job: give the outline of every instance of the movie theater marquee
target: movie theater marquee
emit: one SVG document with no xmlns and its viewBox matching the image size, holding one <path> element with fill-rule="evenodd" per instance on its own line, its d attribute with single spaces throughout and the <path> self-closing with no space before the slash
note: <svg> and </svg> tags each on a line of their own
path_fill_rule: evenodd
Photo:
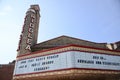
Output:
<svg viewBox="0 0 120 80">
<path fill-rule="evenodd" d="M 14 75 L 24 74 L 40 72 L 50 71 L 57 70 L 67 69 L 72 68 L 87 69 L 91 69 L 98 70 L 98 69 L 103 70 L 111 70 L 120 71 L 120 56 L 109 55 L 103 54 L 90 53 L 86 52 L 72 51 L 67 51 L 69 52 L 65 52 L 54 54 L 48 55 L 46 56 L 42 56 L 28 59 L 20 60 L 16 62 L 16 66 L 15 68 Z"/>
</svg>

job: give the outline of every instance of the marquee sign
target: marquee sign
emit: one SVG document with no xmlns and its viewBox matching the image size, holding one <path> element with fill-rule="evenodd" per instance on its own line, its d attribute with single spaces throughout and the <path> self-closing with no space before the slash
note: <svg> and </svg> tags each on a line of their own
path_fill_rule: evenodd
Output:
<svg viewBox="0 0 120 80">
<path fill-rule="evenodd" d="M 31 51 L 31 46 L 35 45 L 37 42 L 38 29 L 39 25 L 39 16 L 40 18 L 39 10 L 39 6 L 37 5 L 31 5 L 31 6 L 26 13 L 26 18 L 25 16 L 23 28 L 21 33 L 18 47 L 17 52 L 18 50 L 18 56 L 22 54 L 25 54 Z"/>
<path fill-rule="evenodd" d="M 20 60 L 16 61 L 16 64 L 15 68 L 14 75 L 26 74 L 31 73 L 41 72 L 57 70 L 67 69 L 71 68 L 88 69 L 94 69 L 107 70 L 111 70 L 120 71 L 120 56 L 110 55 L 102 54 L 90 53 L 86 52 L 72 51 L 67 51 L 69 52 L 64 52 L 55 54 L 47 55 L 48 56 L 43 56 L 27 59 Z"/>
<path fill-rule="evenodd" d="M 31 50 L 30 45 L 31 47 L 33 36 L 32 37 L 34 30 L 35 27 L 34 24 L 35 15 L 33 14 L 30 15 L 31 21 L 29 25 L 27 38 L 27 42 L 26 40 L 27 46 L 24 48 L 27 50 Z"/>
</svg>

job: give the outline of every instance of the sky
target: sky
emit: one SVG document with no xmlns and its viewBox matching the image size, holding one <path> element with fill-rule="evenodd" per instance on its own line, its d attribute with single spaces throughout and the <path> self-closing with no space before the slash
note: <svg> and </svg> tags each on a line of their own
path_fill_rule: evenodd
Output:
<svg viewBox="0 0 120 80">
<path fill-rule="evenodd" d="M 39 30 L 38 39 L 38 43 L 54 38 L 58 37 L 62 35 L 65 35 L 81 39 L 99 43 L 113 43 L 119 41 L 120 41 L 120 34 L 119 36 L 120 30 L 120 0 L 0 0 L 0 64 L 6 64 L 16 59 L 17 51 L 18 44 L 22 28 L 24 22 L 25 14 L 28 8 L 30 8 L 30 5 L 34 4 L 38 4 L 40 7 L 40 15 L 41 15 L 40 19 Z"/>
</svg>

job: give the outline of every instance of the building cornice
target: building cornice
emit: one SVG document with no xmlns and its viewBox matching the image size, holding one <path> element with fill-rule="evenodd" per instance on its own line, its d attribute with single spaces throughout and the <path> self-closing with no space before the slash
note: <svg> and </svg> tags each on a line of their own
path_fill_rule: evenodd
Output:
<svg viewBox="0 0 120 80">
<path fill-rule="evenodd" d="M 20 55 L 22 56 L 17 56 L 17 60 L 25 59 L 30 58 L 38 57 L 39 56 L 43 56 L 47 55 L 60 53 L 70 51 L 77 51 L 86 52 L 100 54 L 104 54 L 111 55 L 120 56 L 120 51 L 116 51 L 104 49 L 95 48 L 87 47 L 76 45 L 66 45 L 68 46 L 63 46 L 49 49 L 45 50 L 38 51 L 29 53 L 30 54 Z"/>
</svg>

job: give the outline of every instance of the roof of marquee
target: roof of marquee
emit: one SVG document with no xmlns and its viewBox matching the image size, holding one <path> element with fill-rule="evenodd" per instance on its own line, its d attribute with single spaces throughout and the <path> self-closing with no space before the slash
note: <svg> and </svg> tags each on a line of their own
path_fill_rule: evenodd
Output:
<svg viewBox="0 0 120 80">
<path fill-rule="evenodd" d="M 87 47 L 98 48 L 105 49 L 109 49 L 109 47 L 105 46 L 108 44 L 106 43 L 98 43 L 85 40 L 80 39 L 67 36 L 63 36 L 65 35 L 62 36 L 48 40 L 37 44 L 31 47 L 32 49 L 32 51 L 36 51 L 41 50 L 52 48 L 63 46 L 71 45 L 71 44 L 83 46 Z M 113 45 L 114 43 L 111 43 L 111 47 L 114 49 L 111 50 L 114 50 L 120 51 L 120 40 L 119 42 L 115 42 L 116 46 L 117 44 L 117 48 L 115 49 L 113 47 L 115 46 Z"/>
</svg>

